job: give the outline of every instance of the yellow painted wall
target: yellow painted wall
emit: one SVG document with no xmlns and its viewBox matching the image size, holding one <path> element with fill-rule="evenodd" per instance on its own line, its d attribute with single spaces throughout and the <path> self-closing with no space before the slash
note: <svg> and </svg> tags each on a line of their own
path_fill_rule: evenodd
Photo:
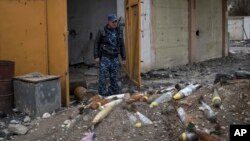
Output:
<svg viewBox="0 0 250 141">
<path fill-rule="evenodd" d="M 21 75 L 27 73 L 36 71 L 47 74 L 48 73 L 47 40 L 47 33 L 46 14 L 45 16 L 46 10 L 46 0 L 29 1 L 21 0 L 23 1 L 13 0 L 0 0 L 0 16 L 1 20 L 0 25 L 0 59 L 4 59 L 16 61 L 15 62 L 16 75 Z"/>
<path fill-rule="evenodd" d="M 9 60 L 15 61 L 15 75 L 21 75 L 32 72 L 40 72 L 45 74 L 61 75 L 62 99 L 62 104 L 68 107 L 69 101 L 69 94 L 68 71 L 68 56 L 67 25 L 67 0 L 0 0 L 0 16 L 1 20 L 0 25 L 0 59 Z"/>
</svg>

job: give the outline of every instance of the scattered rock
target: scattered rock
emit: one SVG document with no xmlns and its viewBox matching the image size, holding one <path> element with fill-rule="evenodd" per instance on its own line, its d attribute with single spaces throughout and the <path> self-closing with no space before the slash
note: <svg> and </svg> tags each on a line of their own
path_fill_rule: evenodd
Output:
<svg viewBox="0 0 250 141">
<path fill-rule="evenodd" d="M 223 83 L 227 81 L 228 80 L 232 80 L 233 78 L 233 76 L 228 74 L 216 74 L 214 82 L 214 84 L 219 83 L 217 82 L 222 82 Z"/>
<path fill-rule="evenodd" d="M 33 124 L 30 122 L 26 122 L 28 123 L 23 123 L 24 126 L 29 126 Z"/>
<path fill-rule="evenodd" d="M 19 110 L 15 108 L 13 108 L 12 111 L 16 113 L 20 111 Z"/>
<path fill-rule="evenodd" d="M 189 101 L 180 101 L 179 103 L 184 105 L 191 106 L 193 104 L 188 102 Z"/>
<path fill-rule="evenodd" d="M 169 74 L 168 74 L 164 71 L 153 71 L 149 73 L 150 77 L 159 78 L 169 78 Z"/>
<path fill-rule="evenodd" d="M 244 94 L 242 93 L 240 93 L 239 96 L 240 99 L 243 99 L 244 98 Z"/>
<path fill-rule="evenodd" d="M 89 120 L 89 116 L 87 115 L 83 117 L 83 121 L 88 121 Z"/>
<path fill-rule="evenodd" d="M 223 105 L 221 105 L 220 108 L 222 110 L 224 110 L 225 109 Z"/>
<path fill-rule="evenodd" d="M 52 116 L 56 115 L 56 113 L 55 111 L 51 114 Z"/>
<path fill-rule="evenodd" d="M 240 71 L 236 71 L 234 74 L 237 79 L 250 79 L 250 72 L 242 70 Z"/>
<path fill-rule="evenodd" d="M 12 120 L 11 119 L 10 124 L 20 124 L 22 122 L 17 120 L 16 120 Z"/>
<path fill-rule="evenodd" d="M 26 116 L 23 121 L 25 123 L 27 123 L 31 121 L 31 118 L 28 116 Z"/>
<path fill-rule="evenodd" d="M 8 129 L 5 129 L 1 131 L 7 136 L 4 138 L 8 139 L 10 135 L 10 131 L 9 133 Z"/>
<path fill-rule="evenodd" d="M 221 126 L 221 129 L 225 130 L 227 128 L 225 126 Z"/>
<path fill-rule="evenodd" d="M 245 122 L 250 122 L 250 118 L 245 118 L 245 120 L 244 118 Z"/>
<path fill-rule="evenodd" d="M 4 128 L 6 125 L 4 122 L 0 122 L 0 128 Z"/>
<path fill-rule="evenodd" d="M 65 120 L 64 123 L 66 125 L 70 124 L 72 122 L 69 120 Z"/>
<path fill-rule="evenodd" d="M 169 74 L 169 78 L 173 78 L 173 75 L 171 74 Z"/>
<path fill-rule="evenodd" d="M 210 134 L 210 130 L 206 128 L 202 129 L 207 133 Z"/>
<path fill-rule="evenodd" d="M 154 127 L 157 128 L 159 126 L 156 124 L 154 124 Z"/>
<path fill-rule="evenodd" d="M 28 132 L 28 128 L 27 127 L 20 124 L 9 124 L 9 128 L 8 126 L 9 131 L 15 133 L 13 134 L 23 135 L 27 133 Z"/>
<path fill-rule="evenodd" d="M 51 117 L 51 114 L 47 113 L 44 113 L 42 117 L 43 118 L 45 119 Z"/>
<path fill-rule="evenodd" d="M 0 138 L 4 139 L 6 136 L 5 132 L 4 132 L 0 130 Z"/>
</svg>

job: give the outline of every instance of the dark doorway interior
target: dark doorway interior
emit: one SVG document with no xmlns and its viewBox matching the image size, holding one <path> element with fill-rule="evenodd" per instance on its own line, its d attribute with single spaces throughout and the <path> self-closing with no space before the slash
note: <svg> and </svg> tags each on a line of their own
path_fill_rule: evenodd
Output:
<svg viewBox="0 0 250 141">
<path fill-rule="evenodd" d="M 96 35 L 99 29 L 105 25 L 107 21 L 107 15 L 110 13 L 116 13 L 117 9 L 117 5 L 116 0 L 68 0 L 67 6 L 68 10 L 68 25 L 69 35 L 68 39 L 69 43 L 68 47 L 69 57 L 69 63 L 70 91 L 71 95 L 77 86 L 83 86 L 89 89 L 96 89 L 96 85 L 98 74 L 98 69 L 95 65 L 93 55 L 93 49 Z"/>
</svg>

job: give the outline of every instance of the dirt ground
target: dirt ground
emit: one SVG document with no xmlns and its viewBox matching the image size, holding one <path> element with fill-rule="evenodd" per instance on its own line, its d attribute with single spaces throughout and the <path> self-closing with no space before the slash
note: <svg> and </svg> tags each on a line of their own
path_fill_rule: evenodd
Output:
<svg viewBox="0 0 250 141">
<path fill-rule="evenodd" d="M 208 132 L 217 127 L 221 127 L 215 131 L 219 131 L 218 135 L 222 140 L 229 141 L 229 125 L 234 124 L 250 124 L 250 86 L 249 81 L 244 81 L 244 82 L 236 80 L 231 84 L 225 84 L 219 85 L 218 91 L 222 100 L 222 106 L 219 108 L 214 108 L 211 103 L 211 97 L 213 92 L 212 87 L 216 74 L 220 73 L 231 74 L 238 70 L 243 70 L 250 71 L 250 55 L 243 51 L 238 52 L 234 50 L 228 57 L 216 59 L 190 65 L 186 65 L 170 68 L 158 70 L 154 70 L 147 73 L 142 74 L 143 84 L 142 88 L 140 90 L 129 83 L 125 78 L 121 79 L 122 81 L 123 92 L 133 91 L 134 90 L 141 91 L 158 90 L 164 87 L 172 86 L 178 83 L 191 83 L 195 82 L 199 83 L 203 86 L 191 95 L 178 101 L 165 102 L 154 108 L 150 108 L 148 103 L 138 102 L 134 103 L 138 110 L 140 112 L 154 122 L 150 125 L 143 125 L 139 128 L 134 127 L 130 122 L 127 115 L 127 110 L 124 108 L 125 102 L 115 107 L 111 113 L 99 124 L 95 127 L 94 131 L 96 135 L 95 141 L 160 141 L 164 140 L 169 141 L 173 141 L 178 140 L 179 135 L 185 131 L 184 127 L 177 115 L 176 109 L 179 107 L 183 107 L 188 114 L 192 117 L 194 123 L 198 129 Z M 64 127 L 64 121 L 70 119 L 71 115 L 78 112 L 78 104 L 73 104 L 68 108 L 62 108 L 54 115 L 47 119 L 33 119 L 28 126 L 29 130 L 27 134 L 10 136 L 8 140 L 15 141 L 76 141 L 80 140 L 84 137 L 84 133 L 88 131 L 88 127 L 94 117 L 100 110 L 86 110 L 73 127 L 70 128 Z M 198 108 L 202 105 L 197 101 L 202 95 L 207 104 L 211 106 L 214 111 L 218 112 L 217 117 L 217 123 L 211 123 L 205 118 L 204 113 Z M 24 118 L 24 114 L 19 114 L 8 117 L 8 119 L 3 119 L 6 123 L 16 116 L 17 116 L 21 119 Z M 96 84 L 92 84 L 93 88 L 96 88 Z"/>
</svg>

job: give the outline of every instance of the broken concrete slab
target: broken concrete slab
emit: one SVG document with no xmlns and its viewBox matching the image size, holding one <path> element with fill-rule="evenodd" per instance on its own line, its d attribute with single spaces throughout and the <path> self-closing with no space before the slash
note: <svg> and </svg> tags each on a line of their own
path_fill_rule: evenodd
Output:
<svg viewBox="0 0 250 141">
<path fill-rule="evenodd" d="M 27 127 L 20 124 L 9 124 L 8 128 L 10 132 L 20 135 L 23 135 L 27 133 L 28 132 L 28 128 Z"/>
</svg>

